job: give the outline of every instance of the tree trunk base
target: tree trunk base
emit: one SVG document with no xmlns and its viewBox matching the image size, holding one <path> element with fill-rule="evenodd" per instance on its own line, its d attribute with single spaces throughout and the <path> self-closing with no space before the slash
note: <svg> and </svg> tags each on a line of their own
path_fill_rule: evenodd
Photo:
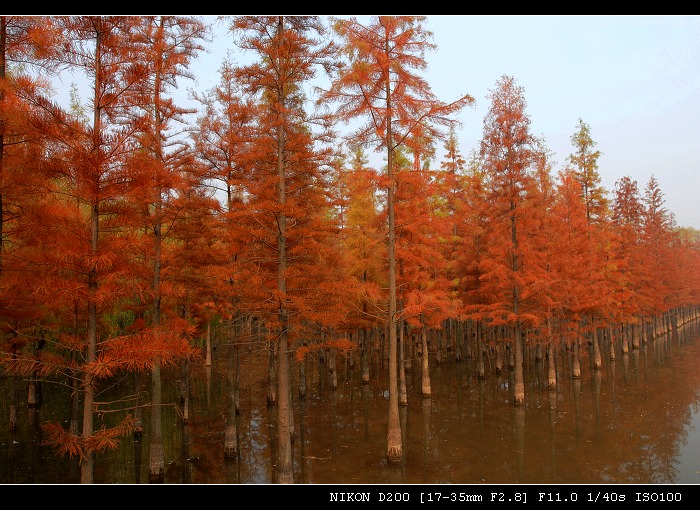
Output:
<svg viewBox="0 0 700 510">
<path fill-rule="evenodd" d="M 238 450 L 236 446 L 225 446 L 224 451 L 224 455 L 225 459 L 234 460 L 238 460 Z"/>
<path fill-rule="evenodd" d="M 397 463 L 401 461 L 402 459 L 402 449 L 399 447 L 388 447 L 387 459 L 389 463 Z"/>
<path fill-rule="evenodd" d="M 162 471 L 156 472 L 158 473 L 149 472 L 148 479 L 149 483 L 153 483 L 155 484 L 160 483 L 164 483 L 164 471 L 160 470 Z"/>
</svg>

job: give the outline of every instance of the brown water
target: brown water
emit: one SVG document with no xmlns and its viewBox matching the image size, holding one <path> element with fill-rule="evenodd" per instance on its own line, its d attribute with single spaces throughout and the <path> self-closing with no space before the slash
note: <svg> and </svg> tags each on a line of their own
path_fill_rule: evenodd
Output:
<svg viewBox="0 0 700 510">
<path fill-rule="evenodd" d="M 385 461 L 388 400 L 386 363 L 374 362 L 369 384 L 362 384 L 359 365 L 337 357 L 338 385 L 333 390 L 326 363 L 311 359 L 307 365 L 307 396 L 300 400 L 295 388 L 293 395 L 295 427 L 294 452 L 295 483 L 308 484 L 700 484 L 700 343 L 695 336 L 675 342 L 651 343 L 611 361 L 606 355 L 602 370 L 592 370 L 588 356 L 582 359 L 582 379 L 571 379 L 569 353 L 557 357 L 558 388 L 546 389 L 546 365 L 528 359 L 525 367 L 526 399 L 524 407 L 513 407 L 512 371 L 489 371 L 485 380 L 477 379 L 473 361 L 445 358 L 439 365 L 431 359 L 431 398 L 421 398 L 418 364 L 408 371 L 408 405 L 400 408 L 404 460 L 396 466 Z M 268 484 L 274 482 L 275 409 L 268 406 L 265 373 L 267 358 L 264 352 L 246 351 L 241 354 L 240 412 L 237 418 L 239 460 L 224 459 L 224 433 L 227 388 L 222 347 L 220 357 L 214 356 L 212 367 L 192 366 L 189 423 L 183 424 L 177 409 L 180 369 L 165 369 L 164 397 L 173 404 L 163 410 L 165 484 Z M 69 418 L 69 398 L 67 389 L 43 383 L 41 407 L 19 409 L 19 430 L 11 434 L 8 429 L 7 379 L 0 379 L 0 484 L 80 483 L 78 461 L 58 457 L 42 443 L 41 422 Z M 116 450 L 96 456 L 95 483 L 148 484 L 149 418 L 144 412 L 144 433 L 140 439 L 124 438 Z M 123 392 L 133 392 L 131 376 L 115 386 Z"/>
</svg>

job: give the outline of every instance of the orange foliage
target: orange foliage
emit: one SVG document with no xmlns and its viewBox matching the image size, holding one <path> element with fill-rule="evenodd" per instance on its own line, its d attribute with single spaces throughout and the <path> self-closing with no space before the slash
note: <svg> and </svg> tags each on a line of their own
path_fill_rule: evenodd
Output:
<svg viewBox="0 0 700 510">
<path fill-rule="evenodd" d="M 199 350 L 192 346 L 179 330 L 167 330 L 155 328 L 148 328 L 137 333 L 113 338 L 103 344 L 94 363 L 87 364 L 83 370 L 99 378 L 107 378 L 121 370 L 134 371 L 151 370 L 156 362 L 162 365 L 173 365 L 185 358 L 194 359 L 201 357 Z"/>
<path fill-rule="evenodd" d="M 41 425 L 44 436 L 43 444 L 53 447 L 57 454 L 62 455 L 76 456 L 83 460 L 88 453 L 100 453 L 107 450 L 115 450 L 118 445 L 117 439 L 132 434 L 134 430 L 134 418 L 128 414 L 120 423 L 113 427 L 107 429 L 104 425 L 95 431 L 87 438 L 72 435 L 57 423 L 45 423 Z"/>
<path fill-rule="evenodd" d="M 315 352 L 331 349 L 335 350 L 343 355 L 347 356 L 351 352 L 357 349 L 358 347 L 356 343 L 346 338 L 333 338 L 331 339 L 309 345 L 303 345 L 298 347 L 295 352 L 295 357 L 296 361 L 301 362 L 309 355 Z"/>
</svg>

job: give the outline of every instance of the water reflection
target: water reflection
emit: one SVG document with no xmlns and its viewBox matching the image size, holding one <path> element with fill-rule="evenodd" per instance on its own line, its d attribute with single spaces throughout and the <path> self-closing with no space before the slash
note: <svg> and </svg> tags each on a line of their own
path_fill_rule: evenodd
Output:
<svg viewBox="0 0 700 510">
<path fill-rule="evenodd" d="M 387 364 L 371 356 L 368 379 L 360 356 L 353 362 L 342 358 L 308 359 L 303 372 L 307 386 L 294 399 L 294 466 L 296 483 L 397 483 L 580 484 L 625 483 L 700 483 L 700 383 L 697 367 L 700 362 L 700 342 L 695 338 L 645 344 L 613 357 L 605 350 L 601 369 L 595 369 L 584 344 L 580 346 L 581 378 L 570 378 L 575 361 L 570 351 L 556 357 L 557 387 L 549 389 L 546 363 L 539 356 L 525 365 L 526 397 L 524 406 L 513 407 L 513 372 L 505 367 L 499 374 L 487 365 L 485 378 L 479 377 L 478 359 L 462 358 L 460 363 L 446 356 L 430 368 L 431 397 L 422 397 L 419 363 L 406 364 L 407 405 L 400 406 L 404 459 L 400 464 L 388 464 L 385 459 L 388 398 L 386 390 Z M 214 356 L 210 367 L 191 366 L 187 420 L 183 420 L 180 369 L 164 370 L 163 401 L 173 403 L 161 409 L 164 426 L 165 483 L 183 484 L 230 483 L 257 484 L 275 480 L 275 409 L 267 403 L 266 372 L 268 357 L 264 354 L 242 349 L 232 358 L 240 369 L 232 373 L 228 355 Z M 9 431 L 8 402 L 2 399 L 0 438 L 0 483 L 79 483 L 78 460 L 56 457 L 42 442 L 40 422 L 66 419 L 66 410 L 70 410 L 70 394 L 59 387 L 44 384 L 41 404 L 35 407 L 18 409 L 17 432 Z M 148 483 L 149 419 L 143 419 L 143 435 L 123 440 L 116 450 L 96 457 L 95 483 Z M 10 381 L 3 378 L 0 393 L 5 398 Z"/>
</svg>

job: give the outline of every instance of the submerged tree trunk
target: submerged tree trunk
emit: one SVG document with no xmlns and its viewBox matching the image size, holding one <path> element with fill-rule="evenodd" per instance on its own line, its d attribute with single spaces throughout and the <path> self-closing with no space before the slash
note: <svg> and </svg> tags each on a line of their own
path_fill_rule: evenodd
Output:
<svg viewBox="0 0 700 510">
<path fill-rule="evenodd" d="M 495 370 L 497 374 L 502 373 L 504 364 L 503 358 L 504 358 L 503 352 L 504 348 L 503 340 L 498 332 L 491 332 L 491 334 L 495 336 Z"/>
<path fill-rule="evenodd" d="M 427 336 L 427 327 L 421 318 L 421 343 L 422 347 L 421 370 L 421 393 L 423 397 L 427 397 L 431 396 L 431 387 L 429 369 L 429 354 Z"/>
<path fill-rule="evenodd" d="M 595 370 L 600 370 L 602 367 L 602 358 L 598 336 L 598 330 L 594 329 L 591 333 L 592 339 L 593 361 L 593 366 Z"/>
<path fill-rule="evenodd" d="M 482 381 L 485 377 L 484 344 L 483 339 L 483 332 L 482 327 L 480 321 L 475 324 L 476 339 L 477 367 L 477 378 Z"/>
<path fill-rule="evenodd" d="M 361 378 L 363 384 L 368 384 L 370 379 L 369 354 L 368 350 L 369 346 L 368 331 L 365 329 L 361 329 L 359 332 L 360 338 L 359 338 L 361 353 Z"/>
<path fill-rule="evenodd" d="M 278 377 L 277 360 L 277 342 L 271 342 L 269 349 L 268 368 L 267 402 L 269 406 L 275 405 L 277 401 L 277 394 L 278 388 L 277 381 Z"/>
<path fill-rule="evenodd" d="M 28 380 L 27 393 L 27 397 L 26 402 L 28 407 L 32 408 L 37 406 L 37 384 L 36 369 L 29 374 Z M 32 357 L 36 356 L 37 344 L 36 340 L 30 343 L 30 351 Z"/>
<path fill-rule="evenodd" d="M 10 375 L 10 394 L 9 417 L 9 430 L 13 432 L 17 430 L 17 377 L 14 375 Z"/>
<path fill-rule="evenodd" d="M 183 424 L 187 424 L 189 421 L 189 396 L 190 392 L 189 377 L 189 361 L 185 358 L 182 362 L 181 369 L 180 394 L 180 404 Z"/>
<path fill-rule="evenodd" d="M 405 325 L 403 321 L 401 321 L 399 327 L 399 345 L 398 350 L 399 360 L 399 402 L 401 406 L 408 406 L 406 374 L 404 354 L 405 344 Z"/>
<path fill-rule="evenodd" d="M 455 359 L 459 364 L 462 360 L 462 352 L 463 330 L 463 325 L 461 320 L 451 319 L 452 326 L 454 330 L 453 333 L 453 339 L 454 347 Z"/>
<path fill-rule="evenodd" d="M 141 371 L 136 371 L 134 374 L 135 407 L 134 410 L 134 430 L 133 434 L 135 438 L 141 436 L 143 432 L 143 409 L 140 403 L 141 401 L 141 390 L 142 382 L 141 384 L 142 375 Z"/>
<path fill-rule="evenodd" d="M 226 373 L 227 379 L 227 410 L 224 435 L 224 457 L 227 459 L 233 459 L 238 460 L 239 451 L 238 444 L 237 413 L 236 390 L 236 367 L 238 351 L 234 338 L 228 350 L 227 369 Z"/>
<path fill-rule="evenodd" d="M 336 391 L 338 383 L 337 372 L 337 351 L 335 348 L 331 348 L 328 353 L 327 360 L 328 358 L 328 367 L 331 383 L 331 388 Z"/>
<path fill-rule="evenodd" d="M 623 354 L 629 353 L 629 325 L 624 323 L 621 327 L 621 349 Z"/>
<path fill-rule="evenodd" d="M 571 345 L 572 355 L 572 377 L 575 379 L 580 379 L 581 377 L 580 355 L 579 340 L 578 334 L 577 333 Z"/>
<path fill-rule="evenodd" d="M 289 363 L 287 333 L 282 332 L 278 341 L 278 354 L 277 358 L 278 374 L 277 380 L 278 384 L 277 417 L 277 484 L 289 484 L 293 483 L 292 445 L 291 398 Z"/>
<path fill-rule="evenodd" d="M 556 365 L 555 342 L 550 338 L 547 347 L 548 376 L 548 389 L 556 389 L 557 384 Z"/>
<path fill-rule="evenodd" d="M 207 325 L 205 343 L 205 367 L 211 366 L 212 362 L 211 343 L 211 320 L 207 320 Z"/>
<path fill-rule="evenodd" d="M 80 382 L 75 371 L 72 371 L 73 376 L 71 379 L 71 410 L 69 426 L 69 433 L 74 436 L 79 436 L 80 397 Z M 75 363 L 76 359 L 76 354 L 74 353 L 72 357 Z"/>
<path fill-rule="evenodd" d="M 162 420 L 161 367 L 160 362 L 156 361 L 151 371 L 151 408 L 150 412 L 149 467 L 148 478 L 150 482 L 159 483 L 164 482 L 164 456 L 162 430 Z"/>
<path fill-rule="evenodd" d="M 514 332 L 514 403 L 516 406 L 520 406 L 524 404 L 525 396 L 525 391 L 523 367 L 524 352 L 522 328 L 519 323 L 515 325 Z"/>
<path fill-rule="evenodd" d="M 616 344 L 614 336 L 614 332 L 612 326 L 608 326 L 607 331 L 607 336 L 609 348 L 609 359 L 613 362 L 616 358 Z"/>
</svg>

